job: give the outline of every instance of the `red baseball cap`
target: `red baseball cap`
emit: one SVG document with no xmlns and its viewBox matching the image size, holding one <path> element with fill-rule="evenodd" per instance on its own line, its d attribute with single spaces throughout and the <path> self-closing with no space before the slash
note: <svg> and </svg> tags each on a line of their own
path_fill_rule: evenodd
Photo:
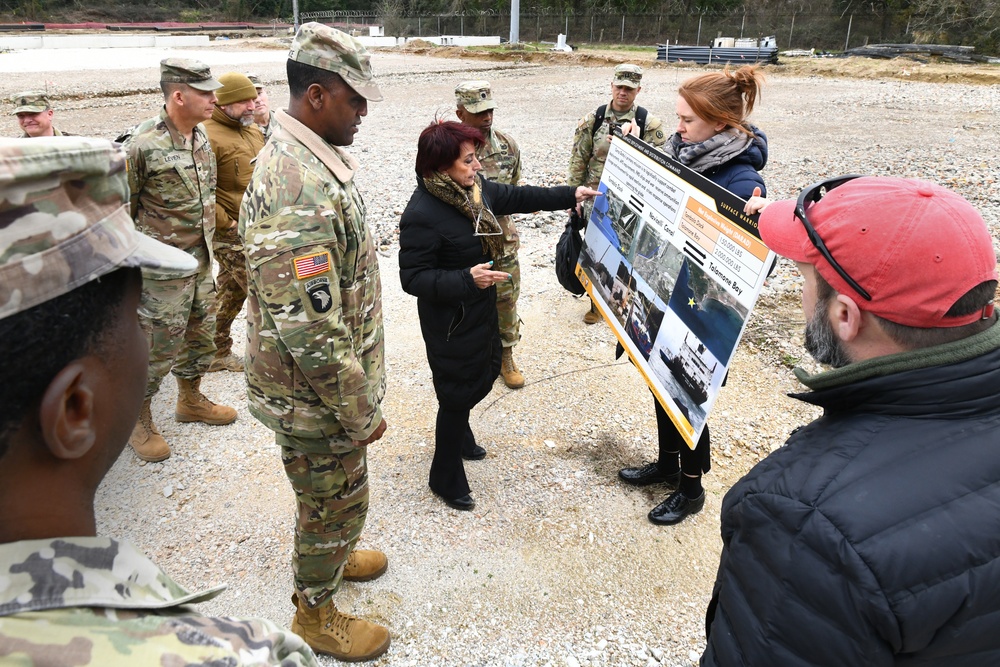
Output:
<svg viewBox="0 0 1000 667">
<path fill-rule="evenodd" d="M 865 301 L 835 270 L 811 242 L 802 221 L 795 216 L 796 199 L 770 203 L 760 214 L 759 229 L 763 242 L 776 253 L 798 262 L 811 264 L 838 293 L 854 297 L 859 308 L 901 325 L 925 328 L 953 327 L 969 324 L 983 317 L 982 311 L 961 317 L 945 317 L 945 313 L 969 290 L 986 281 L 999 279 L 991 235 L 980 213 L 958 194 L 925 180 L 884 177 L 858 177 L 828 191 L 822 199 L 806 208 L 808 219 L 836 261 L 873 299 Z"/>
</svg>

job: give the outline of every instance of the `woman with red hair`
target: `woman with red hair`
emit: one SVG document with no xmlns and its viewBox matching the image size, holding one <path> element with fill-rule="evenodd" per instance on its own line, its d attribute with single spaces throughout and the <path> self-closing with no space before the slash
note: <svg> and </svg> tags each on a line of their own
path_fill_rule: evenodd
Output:
<svg viewBox="0 0 1000 667">
<path fill-rule="evenodd" d="M 568 209 L 600 193 L 590 188 L 510 186 L 487 181 L 476 174 L 481 168 L 474 151 L 485 141 L 478 129 L 452 121 L 431 123 L 420 135 L 416 163 L 417 186 L 401 218 L 399 264 L 403 290 L 417 297 L 418 314 L 439 406 L 436 419 L 435 450 L 428 479 L 431 490 L 456 510 L 472 510 L 475 505 L 461 459 L 477 460 L 486 457 L 486 450 L 477 444 L 469 423 L 470 412 L 490 391 L 500 371 L 502 350 L 497 319 L 495 284 L 511 278 L 509 274 L 492 270 L 493 262 L 501 256 L 503 235 L 495 216 L 546 210 Z"/>
<path fill-rule="evenodd" d="M 723 71 L 706 73 L 685 80 L 680 87 L 676 104 L 677 130 L 659 150 L 745 200 L 766 192 L 764 181 L 758 172 L 767 164 L 767 136 L 748 120 L 758 98 L 764 77 L 756 66 L 743 66 L 731 72 L 727 66 Z M 648 513 L 649 521 L 659 525 L 673 525 L 704 508 L 705 492 L 701 482 L 702 474 L 710 471 L 710 431 L 706 423 L 695 449 L 690 449 L 664 409 L 654 397 L 659 455 L 656 462 L 620 469 L 619 478 L 625 483 L 636 486 L 663 484 L 672 489 L 671 493 Z"/>
</svg>

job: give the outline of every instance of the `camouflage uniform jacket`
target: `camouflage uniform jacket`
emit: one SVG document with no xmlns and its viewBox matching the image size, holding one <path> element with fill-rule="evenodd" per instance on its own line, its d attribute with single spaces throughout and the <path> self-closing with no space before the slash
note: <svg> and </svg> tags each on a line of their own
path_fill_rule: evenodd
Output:
<svg viewBox="0 0 1000 667">
<path fill-rule="evenodd" d="M 594 133 L 593 126 L 596 119 L 596 110 L 581 119 L 575 133 L 567 181 L 568 185 L 578 187 L 582 185 L 596 189 L 600 181 L 611 142 L 610 132 L 613 124 L 619 126 L 635 118 L 636 105 L 624 113 L 614 112 L 610 103 L 608 103 L 602 125 Z M 641 140 L 657 147 L 662 146 L 666 141 L 667 137 L 663 130 L 661 120 L 649 113 Z"/>
<path fill-rule="evenodd" d="M 73 134 L 61 131 L 54 127 L 53 128 L 53 136 L 79 136 Z M 21 138 L 32 138 L 27 133 L 23 133 Z"/>
<path fill-rule="evenodd" d="M 310 648 L 295 634 L 281 629 L 269 621 L 204 617 L 185 605 L 214 598 L 224 587 L 189 594 L 129 543 L 101 537 L 75 537 L 46 540 L 23 541 L 0 545 L 0 663 L 39 665 L 91 665 L 103 667 L 158 665 L 214 666 L 223 665 L 280 665 L 284 667 L 314 666 L 318 664 Z"/>
<path fill-rule="evenodd" d="M 212 258 L 212 242 L 215 226 L 216 161 L 203 125 L 194 126 L 191 143 L 180 134 L 163 107 L 158 118 L 147 119 L 133 129 L 126 145 L 131 195 L 131 213 L 139 231 L 160 241 L 197 255 L 197 249 L 206 247 L 209 263 Z"/>
<path fill-rule="evenodd" d="M 250 412 L 275 432 L 306 438 L 322 438 L 346 444 L 367 438 L 382 421 L 381 404 L 385 389 L 381 286 L 375 246 L 365 219 L 365 205 L 352 180 L 357 163 L 346 151 L 330 145 L 284 111 L 278 111 L 276 131 L 259 156 L 240 213 L 239 230 L 248 262 L 248 361 L 246 366 Z"/>
<path fill-rule="evenodd" d="M 264 145 L 264 136 L 256 125 L 244 126 L 237 120 L 232 119 L 217 107 L 213 112 L 212 118 L 204 123 L 216 161 L 217 171 L 216 206 L 214 248 L 229 247 L 239 252 L 241 246 L 238 238 L 237 227 L 241 202 L 253 170 L 253 162 Z"/>
<path fill-rule="evenodd" d="M 521 177 L 521 170 L 520 151 L 518 145 L 510 135 L 491 128 L 486 138 L 487 142 L 477 150 L 477 157 L 483 168 L 482 173 L 487 180 L 507 185 L 517 185 Z M 505 255 L 517 251 L 518 235 L 511 216 L 497 216 L 498 221 L 504 233 Z"/>
<path fill-rule="evenodd" d="M 270 138 L 277 126 L 275 121 L 276 119 L 275 112 L 269 110 L 269 120 L 266 126 L 255 125 L 262 133 L 266 143 Z"/>
</svg>

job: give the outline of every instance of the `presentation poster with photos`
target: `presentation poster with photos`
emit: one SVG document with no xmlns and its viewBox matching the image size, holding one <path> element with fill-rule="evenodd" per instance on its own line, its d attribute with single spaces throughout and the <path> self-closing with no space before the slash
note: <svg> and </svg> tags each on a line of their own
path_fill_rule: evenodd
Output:
<svg viewBox="0 0 1000 667">
<path fill-rule="evenodd" d="M 760 239 L 756 217 L 743 214 L 744 200 L 670 158 L 633 136 L 613 140 L 599 188 L 605 196 L 596 198 L 585 234 L 577 275 L 628 354 L 691 448 L 696 446 L 752 310 L 774 257 Z"/>
</svg>

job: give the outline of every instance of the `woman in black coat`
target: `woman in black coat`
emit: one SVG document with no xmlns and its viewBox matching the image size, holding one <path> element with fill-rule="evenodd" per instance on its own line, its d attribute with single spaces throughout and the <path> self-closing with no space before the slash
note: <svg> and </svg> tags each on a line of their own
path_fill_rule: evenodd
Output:
<svg viewBox="0 0 1000 667">
<path fill-rule="evenodd" d="M 600 193 L 589 188 L 510 186 L 493 183 L 476 175 L 481 168 L 474 151 L 485 141 L 479 130 L 456 122 L 434 122 L 420 134 L 416 162 L 417 186 L 401 218 L 399 264 L 403 290 L 418 297 L 418 314 L 439 407 L 436 420 L 435 451 L 429 478 L 430 489 L 454 509 L 471 510 L 474 506 L 461 458 L 482 459 L 487 452 L 477 444 L 469 424 L 470 410 L 489 393 L 500 369 L 502 348 L 498 328 L 495 283 L 510 279 L 510 275 L 490 268 L 502 251 L 502 233 L 495 216 L 536 211 L 567 209 Z"/>
</svg>

